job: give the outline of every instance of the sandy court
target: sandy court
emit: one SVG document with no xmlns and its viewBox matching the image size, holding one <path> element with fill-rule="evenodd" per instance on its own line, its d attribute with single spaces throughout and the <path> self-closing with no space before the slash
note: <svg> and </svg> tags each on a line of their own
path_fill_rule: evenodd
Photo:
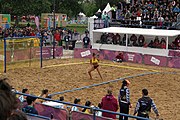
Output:
<svg viewBox="0 0 180 120">
<path fill-rule="evenodd" d="M 133 107 L 130 112 L 130 114 L 133 114 L 134 108 L 139 97 L 141 97 L 141 90 L 146 87 L 149 91 L 149 94 L 154 100 L 159 110 L 161 117 L 165 120 L 180 120 L 180 76 L 180 69 L 175 69 L 162 67 L 148 66 L 138 64 L 126 63 L 114 63 L 110 61 L 101 61 L 101 63 L 106 64 L 112 64 L 113 66 L 100 65 L 100 70 L 103 77 L 104 81 L 100 79 L 96 71 L 92 72 L 93 80 L 90 80 L 88 74 L 87 76 L 87 71 L 89 67 L 89 64 L 64 65 L 51 67 L 46 66 L 71 63 L 88 62 L 88 59 L 65 59 L 63 60 L 57 59 L 53 60 L 43 61 L 43 66 L 48 68 L 40 69 L 39 67 L 40 65 L 38 61 L 31 63 L 31 67 L 27 67 L 27 62 L 26 65 L 18 63 L 8 66 L 8 71 L 4 76 L 8 77 L 10 84 L 20 91 L 24 88 L 29 88 L 30 92 L 35 95 L 39 95 L 41 92 L 41 90 L 46 88 L 49 89 L 50 93 L 58 92 L 66 90 L 70 90 L 74 88 L 77 88 L 103 82 L 113 80 L 122 77 L 132 76 L 134 75 L 151 72 L 158 71 L 164 73 L 142 76 L 129 79 L 131 83 L 130 89 L 131 95 L 131 100 Z M 53 99 L 58 99 L 59 96 L 64 96 L 66 102 L 73 102 L 74 98 L 81 98 L 81 104 L 84 104 L 86 100 L 90 100 L 95 106 L 100 102 L 102 97 L 106 94 L 106 91 L 109 86 L 113 87 L 113 93 L 117 98 L 119 90 L 121 86 L 121 81 L 112 83 L 81 90 L 54 96 Z M 119 67 L 117 66 L 127 66 L 131 68 Z M 171 74 L 167 72 L 176 72 L 176 74 Z"/>
</svg>

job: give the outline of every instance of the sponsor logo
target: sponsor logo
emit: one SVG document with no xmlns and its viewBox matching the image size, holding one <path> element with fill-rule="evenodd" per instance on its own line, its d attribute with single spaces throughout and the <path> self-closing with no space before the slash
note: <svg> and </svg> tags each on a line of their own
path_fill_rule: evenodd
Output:
<svg viewBox="0 0 180 120">
<path fill-rule="evenodd" d="M 128 61 L 134 61 L 134 56 L 136 55 L 132 54 L 127 54 L 128 57 Z"/>
<path fill-rule="evenodd" d="M 160 60 L 154 57 L 151 57 L 151 62 L 152 62 L 157 65 L 161 64 L 160 63 Z"/>
<path fill-rule="evenodd" d="M 84 52 L 79 53 L 81 54 L 81 57 L 83 57 L 91 55 L 91 54 L 90 50 L 88 50 Z"/>
</svg>

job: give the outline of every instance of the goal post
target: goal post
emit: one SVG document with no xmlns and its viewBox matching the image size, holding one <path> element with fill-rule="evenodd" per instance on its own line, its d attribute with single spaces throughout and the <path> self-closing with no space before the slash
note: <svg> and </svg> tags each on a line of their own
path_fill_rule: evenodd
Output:
<svg viewBox="0 0 180 120">
<path fill-rule="evenodd" d="M 40 46 L 41 41 L 40 38 L 36 37 L 19 37 L 15 38 L 4 38 L 3 46 L 4 46 L 4 64 L 4 72 L 5 74 L 7 70 L 7 66 L 10 66 L 10 64 L 12 65 L 14 63 L 18 63 L 21 65 L 13 66 L 13 68 L 20 67 L 27 67 L 31 66 L 31 64 L 32 60 L 39 59 L 39 55 L 36 55 L 36 52 L 34 51 L 38 50 L 40 51 L 41 46 Z"/>
</svg>

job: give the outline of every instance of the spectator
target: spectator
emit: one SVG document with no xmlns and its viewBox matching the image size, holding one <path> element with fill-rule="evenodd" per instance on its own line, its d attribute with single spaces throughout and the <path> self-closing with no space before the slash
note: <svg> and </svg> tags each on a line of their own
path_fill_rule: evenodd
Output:
<svg viewBox="0 0 180 120">
<path fill-rule="evenodd" d="M 34 114 L 38 114 L 38 112 L 34 107 L 35 102 L 36 98 L 28 96 L 26 99 L 27 99 L 27 103 L 28 105 L 23 108 L 22 109 L 23 112 L 28 113 Z"/>
<path fill-rule="evenodd" d="M 107 44 L 113 44 L 113 40 L 114 34 L 112 33 L 108 33 L 107 40 Z"/>
<path fill-rule="evenodd" d="M 107 39 L 108 35 L 105 33 L 104 32 L 101 36 L 100 40 L 102 44 L 107 44 Z"/>
<path fill-rule="evenodd" d="M 54 38 L 57 43 L 58 41 L 58 45 L 61 46 L 62 46 L 61 37 L 61 36 L 58 30 L 57 29 L 55 35 L 54 33 Z"/>
<path fill-rule="evenodd" d="M 69 45 L 70 37 L 68 34 L 68 32 L 66 32 L 66 34 L 64 38 L 65 42 L 65 49 L 68 50 L 69 49 Z"/>
<path fill-rule="evenodd" d="M 172 43 L 173 43 L 173 48 L 179 50 L 180 50 L 180 35 L 178 35 Z"/>
<path fill-rule="evenodd" d="M 154 40 L 153 47 L 154 48 L 160 48 L 160 45 L 158 36 L 156 36 Z"/>
<path fill-rule="evenodd" d="M 87 32 L 86 35 L 83 39 L 83 48 L 88 48 L 90 41 L 90 37 L 89 39 Z"/>
<path fill-rule="evenodd" d="M 80 108 L 79 108 L 75 106 L 74 105 L 71 109 L 71 111 L 81 111 Z M 80 102 L 81 100 L 77 98 L 75 98 L 74 103 L 75 104 L 80 104 Z"/>
<path fill-rule="evenodd" d="M 39 97 L 46 98 L 48 97 L 48 89 L 44 89 L 44 91 L 43 89 L 41 95 L 39 95 Z M 36 102 L 41 102 L 39 103 L 45 102 L 41 99 L 37 99 Z"/>
<path fill-rule="evenodd" d="M 60 103 L 60 107 L 58 108 L 65 108 L 65 105 L 62 103 Z M 64 97 L 62 95 L 59 99 L 59 101 L 64 101 Z"/>
<path fill-rule="evenodd" d="M 116 62 L 121 62 L 119 63 L 123 62 L 123 52 L 119 52 L 119 53 L 113 61 Z"/>
<path fill-rule="evenodd" d="M 96 114 L 96 116 L 102 116 L 102 112 L 101 111 L 97 111 Z M 97 108 L 100 109 L 102 108 L 101 103 L 99 103 Z"/>
<path fill-rule="evenodd" d="M 153 45 L 154 43 L 152 39 L 148 45 L 148 47 L 154 48 L 153 47 Z"/>
<path fill-rule="evenodd" d="M 104 28 L 110 27 L 109 26 L 109 21 L 110 17 L 108 15 L 106 11 L 105 11 L 103 15 L 102 14 L 102 18 L 104 22 Z"/>
<path fill-rule="evenodd" d="M 138 45 L 139 47 L 143 47 L 144 45 L 145 39 L 143 35 L 140 35 L 138 39 Z"/>
<path fill-rule="evenodd" d="M 5 81 L 8 79 L 4 78 L 6 79 L 0 79 L 0 120 L 6 120 L 12 115 L 13 111 L 15 111 L 18 107 L 18 103 L 15 95 L 12 91 L 11 86 Z"/>
<path fill-rule="evenodd" d="M 166 49 L 166 42 L 164 38 L 162 38 L 160 44 L 160 48 L 165 49 Z"/>
<path fill-rule="evenodd" d="M 142 98 L 139 99 L 136 105 L 135 112 L 134 110 L 134 114 L 135 116 L 137 112 L 138 113 L 137 116 L 147 118 L 149 118 L 149 114 L 151 109 L 152 108 L 155 113 L 158 119 L 159 115 L 158 111 L 154 102 L 148 95 L 148 91 L 147 89 L 143 89 L 142 92 Z M 140 120 L 139 118 L 138 120 Z"/>
<path fill-rule="evenodd" d="M 122 45 L 121 37 L 117 32 L 115 36 L 116 36 L 117 43 L 120 45 Z"/>
<path fill-rule="evenodd" d="M 21 95 L 19 98 L 20 102 L 26 102 L 26 100 L 27 96 Z M 22 91 L 22 93 L 29 94 L 29 92 L 27 88 L 24 88 Z"/>
<path fill-rule="evenodd" d="M 129 88 L 128 88 L 130 84 L 131 83 L 127 80 L 123 80 L 121 88 L 119 92 L 118 99 L 120 107 L 120 113 L 129 114 L 129 107 L 132 107 L 130 103 L 130 95 Z M 119 120 L 128 120 L 128 117 L 122 116 L 120 114 Z"/>
<path fill-rule="evenodd" d="M 131 38 L 130 36 L 130 45 L 137 46 L 139 45 L 136 43 L 137 41 L 137 36 L 135 34 L 132 34 Z"/>
<path fill-rule="evenodd" d="M 86 108 L 85 108 L 81 111 L 88 114 L 91 114 L 91 110 Z M 90 101 L 86 101 L 85 106 L 90 107 L 91 106 L 91 102 Z"/>
<path fill-rule="evenodd" d="M 117 99 L 113 96 L 112 91 L 113 90 L 108 89 L 107 91 L 107 95 L 103 97 L 101 103 L 102 109 L 111 111 L 116 112 L 118 110 L 118 106 Z M 102 115 L 104 117 L 108 117 L 114 119 L 116 119 L 116 115 L 114 114 L 107 113 L 103 112 Z"/>
<path fill-rule="evenodd" d="M 65 109 L 64 104 L 56 102 L 50 101 L 46 101 L 41 104 L 43 104 L 49 106 L 55 107 L 56 108 L 60 108 L 64 109 L 64 107 Z M 60 97 L 60 100 L 58 101 L 63 101 L 64 99 L 64 97 Z M 51 99 L 53 98 L 50 96 L 45 97 Z"/>
</svg>

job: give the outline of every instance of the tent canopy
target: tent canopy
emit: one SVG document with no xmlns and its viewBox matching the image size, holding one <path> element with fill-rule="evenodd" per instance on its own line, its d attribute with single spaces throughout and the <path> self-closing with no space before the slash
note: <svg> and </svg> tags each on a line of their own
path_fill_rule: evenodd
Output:
<svg viewBox="0 0 180 120">
<path fill-rule="evenodd" d="M 105 10 L 107 14 L 110 10 L 111 12 L 111 7 L 109 3 L 108 3 L 103 11 L 103 15 L 104 14 Z"/>
<path fill-rule="evenodd" d="M 102 12 L 100 8 L 97 12 Z"/>
<path fill-rule="evenodd" d="M 77 15 L 85 17 L 86 15 L 83 13 L 81 12 Z"/>
<path fill-rule="evenodd" d="M 125 34 L 133 34 L 144 35 L 163 36 L 175 36 L 180 35 L 180 31 L 176 30 L 167 30 L 153 29 L 149 29 L 137 28 L 133 28 L 117 27 L 108 27 L 110 28 L 105 28 L 101 29 L 93 30 L 93 32 L 110 33 L 114 33 Z"/>
<path fill-rule="evenodd" d="M 99 18 L 95 15 L 93 16 L 89 18 Z"/>
</svg>

